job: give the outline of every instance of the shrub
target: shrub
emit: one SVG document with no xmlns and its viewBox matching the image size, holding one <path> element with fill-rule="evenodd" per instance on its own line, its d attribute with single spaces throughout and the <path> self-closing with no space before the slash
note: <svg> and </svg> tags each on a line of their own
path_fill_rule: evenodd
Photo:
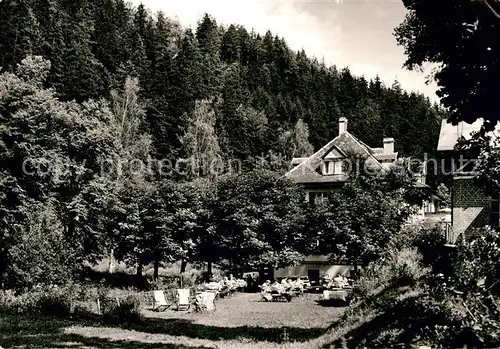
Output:
<svg viewBox="0 0 500 349">
<path fill-rule="evenodd" d="M 63 317 L 68 316 L 72 311 L 72 300 L 70 295 L 63 293 L 58 292 L 56 293 L 45 293 L 41 294 L 37 302 L 37 307 L 40 314 L 45 315 L 51 315 Z"/>
<path fill-rule="evenodd" d="M 77 263 L 72 262 L 72 251 L 67 247 L 67 243 L 64 238 L 64 230 L 52 202 L 48 201 L 44 204 L 37 204 L 30 207 L 26 220 L 20 224 L 20 228 L 13 243 L 9 248 L 6 269 L 6 285 L 16 289 L 31 288 L 39 284 L 62 284 L 73 277 Z"/>
<path fill-rule="evenodd" d="M 386 265 L 386 269 L 388 272 L 387 278 L 393 282 L 402 285 L 414 285 L 429 273 L 429 269 L 423 267 L 422 260 L 422 255 L 415 249 L 405 248 L 390 254 L 390 257 Z"/>
<path fill-rule="evenodd" d="M 69 315 L 72 311 L 72 307 L 74 299 L 72 294 L 65 288 L 50 286 L 43 286 L 17 296 L 11 291 L 3 291 L 0 300 L 0 307 L 3 312 L 21 314 L 34 314 L 58 316 L 64 317 Z"/>
<path fill-rule="evenodd" d="M 398 236 L 392 243 L 399 243 L 399 249 L 392 245 L 383 258 L 367 267 L 356 290 L 360 300 L 346 312 L 340 322 L 342 325 L 331 331 L 327 338 L 335 343 L 342 335 L 349 339 L 349 347 L 355 348 L 368 347 L 372 348 L 407 347 L 422 342 L 436 348 L 454 347 L 500 347 L 500 309 L 490 291 L 499 280 L 500 240 L 500 233 L 490 230 L 481 230 L 471 239 L 458 244 L 454 253 L 449 256 L 451 273 L 447 275 L 433 274 L 427 264 L 431 261 L 442 262 L 443 255 L 439 249 L 441 241 L 439 229 L 423 229 L 421 225 L 413 236 Z M 364 314 L 373 314 L 369 318 Z"/>
<path fill-rule="evenodd" d="M 413 248 L 405 248 L 389 252 L 385 258 L 371 264 L 365 269 L 361 278 L 355 290 L 358 297 L 367 299 L 372 297 L 376 297 L 379 293 L 388 288 L 416 285 L 421 280 L 428 275 L 429 269 L 423 266 L 422 261 L 422 256 Z"/>
<path fill-rule="evenodd" d="M 106 321 L 117 322 L 133 322 L 141 319 L 139 307 L 140 307 L 140 299 L 136 296 L 131 295 L 120 299 L 121 298 L 115 299 L 108 298 L 103 302 L 102 313 Z"/>
</svg>

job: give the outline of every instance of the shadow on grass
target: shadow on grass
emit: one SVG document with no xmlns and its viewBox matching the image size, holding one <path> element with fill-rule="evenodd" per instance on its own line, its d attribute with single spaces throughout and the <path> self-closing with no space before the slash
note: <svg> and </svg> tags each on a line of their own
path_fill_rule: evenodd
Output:
<svg viewBox="0 0 500 349">
<path fill-rule="evenodd" d="M 76 345 L 71 345 L 72 349 L 87 346 L 98 348 L 124 348 L 128 349 L 137 348 L 202 348 L 168 344 L 152 344 L 128 341 L 119 342 L 62 333 L 64 328 L 75 325 L 84 326 L 116 328 L 141 332 L 151 334 L 160 334 L 178 336 L 215 341 L 220 340 L 238 340 L 243 339 L 257 341 L 264 341 L 278 343 L 289 342 L 303 342 L 316 338 L 325 333 L 326 329 L 322 328 L 314 328 L 310 329 L 285 327 L 281 328 L 270 328 L 245 326 L 237 327 L 220 327 L 197 324 L 185 319 L 167 319 L 145 318 L 130 319 L 126 322 L 115 319 L 106 319 L 96 316 L 89 316 L 67 319 L 36 316 L 37 317 L 5 315 L 0 314 L 0 346 L 6 348 L 18 346 L 29 348 L 65 348 L 64 343 L 71 342 L 80 343 Z"/>
<path fill-rule="evenodd" d="M 212 340 L 228 340 L 247 339 L 257 341 L 263 341 L 281 343 L 284 341 L 284 334 L 286 330 L 287 341 L 291 341 L 304 342 L 318 337 L 324 333 L 327 329 L 319 328 L 294 328 L 290 327 L 276 328 L 253 327 L 249 326 L 231 327 L 222 327 L 197 324 L 189 320 L 181 319 L 164 319 L 149 318 L 121 324 L 117 323 L 114 324 L 107 322 L 105 326 L 114 326 L 129 330 L 133 330 L 153 334 L 165 334 L 175 336 L 184 336 L 192 338 Z"/>
<path fill-rule="evenodd" d="M 323 307 L 335 307 L 344 308 L 349 305 L 346 303 L 348 302 L 338 299 L 331 299 L 329 300 L 316 300 L 315 302 L 319 305 Z"/>
<path fill-rule="evenodd" d="M 86 323 L 81 321 L 65 320 L 47 317 L 41 317 L 15 316 L 0 314 L 0 346 L 5 349 L 14 347 L 29 348 L 73 348 L 77 349 L 82 348 L 88 349 L 92 348 L 107 349 L 197 349 L 205 349 L 208 347 L 197 347 L 171 344 L 149 343 L 134 341 L 113 341 L 105 339 L 84 337 L 79 335 L 63 333 L 63 329 L 72 325 L 95 325 L 95 323 Z"/>
</svg>

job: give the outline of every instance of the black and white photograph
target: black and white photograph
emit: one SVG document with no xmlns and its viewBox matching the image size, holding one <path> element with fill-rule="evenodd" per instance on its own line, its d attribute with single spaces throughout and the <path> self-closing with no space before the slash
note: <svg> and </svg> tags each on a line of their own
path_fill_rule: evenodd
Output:
<svg viewBox="0 0 500 349">
<path fill-rule="evenodd" d="M 500 0 L 0 0 L 0 349 L 500 349 Z"/>
</svg>

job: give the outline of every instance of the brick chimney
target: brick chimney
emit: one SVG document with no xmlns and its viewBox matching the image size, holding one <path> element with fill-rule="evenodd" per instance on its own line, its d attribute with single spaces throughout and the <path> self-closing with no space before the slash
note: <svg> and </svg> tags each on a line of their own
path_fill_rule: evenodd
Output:
<svg viewBox="0 0 500 349">
<path fill-rule="evenodd" d="M 384 154 L 393 154 L 394 152 L 394 138 L 384 138 L 383 141 Z"/>
<path fill-rule="evenodd" d="M 343 117 L 340 117 L 339 120 L 339 135 L 346 132 L 347 130 L 347 118 Z"/>
</svg>

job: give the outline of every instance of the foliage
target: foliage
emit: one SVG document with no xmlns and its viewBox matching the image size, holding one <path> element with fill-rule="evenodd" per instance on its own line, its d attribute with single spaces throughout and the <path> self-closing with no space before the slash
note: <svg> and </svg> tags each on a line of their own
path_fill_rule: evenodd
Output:
<svg viewBox="0 0 500 349">
<path fill-rule="evenodd" d="M 304 224 L 303 205 L 303 193 L 297 186 L 286 179 L 274 173 L 264 170 L 255 170 L 248 173 L 227 175 L 219 178 L 214 184 L 211 194 L 204 198 L 203 203 L 207 218 L 196 235 L 195 241 L 201 260 L 211 260 L 226 259 L 231 261 L 234 267 L 255 267 L 268 264 L 279 265 L 287 265 L 300 259 L 300 249 L 304 238 L 301 233 L 301 228 Z"/>
<path fill-rule="evenodd" d="M 403 247 L 405 248 L 386 251 L 387 255 L 375 262 L 370 264 L 363 270 L 363 274 L 356 289 L 358 296 L 364 297 L 368 300 L 376 301 L 379 294 L 385 290 L 394 287 L 414 286 L 424 279 L 428 275 L 430 271 L 422 262 L 422 257 L 414 247 Z"/>
<path fill-rule="evenodd" d="M 49 315 L 67 317 L 71 312 L 74 299 L 72 295 L 67 287 L 47 286 L 37 287 L 20 295 L 16 295 L 12 292 L 7 291 L 3 291 L 0 296 L 0 308 L 2 312 L 18 314 L 28 314 Z"/>
<path fill-rule="evenodd" d="M 440 183 L 436 190 L 437 190 L 437 194 L 442 198 L 442 205 L 447 208 L 451 207 L 451 194 L 450 190 L 444 183 Z"/>
<path fill-rule="evenodd" d="M 454 149 L 461 152 L 466 161 L 463 165 L 465 170 L 471 171 L 474 176 L 475 183 L 479 188 L 483 189 L 487 196 L 491 196 L 491 193 L 497 193 L 500 187 L 500 160 L 499 141 L 495 134 L 484 134 L 481 132 L 474 132 L 469 139 L 461 138 Z"/>
<path fill-rule="evenodd" d="M 311 156 L 314 150 L 313 146 L 309 142 L 309 132 L 307 124 L 304 123 L 302 119 L 299 119 L 296 124 L 294 130 L 294 141 L 293 154 L 294 157 L 298 157 Z"/>
<path fill-rule="evenodd" d="M 66 243 L 63 230 L 52 203 L 30 205 L 25 222 L 20 222 L 15 242 L 8 252 L 9 263 L 6 267 L 6 278 L 9 286 L 15 285 L 20 288 L 32 287 L 38 284 L 62 284 L 73 277 L 73 273 L 77 267 L 71 250 Z"/>
<path fill-rule="evenodd" d="M 215 132 L 215 114 L 210 101 L 205 100 L 203 101 L 197 101 L 194 112 L 188 120 L 188 126 L 185 133 L 181 138 L 181 142 L 184 148 L 185 157 L 189 162 L 187 169 L 189 178 L 192 177 L 207 176 L 212 177 L 216 175 L 220 172 L 221 161 L 220 152 L 221 152 L 217 136 Z"/>
<path fill-rule="evenodd" d="M 454 267 L 455 273 L 455 285 L 460 291 L 475 292 L 486 289 L 491 290 L 500 279 L 500 232 L 486 228 L 477 230 L 473 233 L 474 237 L 469 241 L 461 241 L 459 245 Z"/>
<path fill-rule="evenodd" d="M 409 0 L 403 2 L 408 11 L 405 20 L 396 30 L 396 36 L 398 43 L 404 47 L 407 58 L 405 65 L 409 68 L 416 68 L 428 63 L 432 63 L 436 65 L 434 77 L 439 87 L 438 95 L 441 99 L 442 105 L 450 110 L 450 118 L 453 122 L 464 121 L 471 123 L 479 118 L 484 118 L 492 128 L 499 118 L 496 111 L 496 95 L 499 66 L 496 56 L 499 47 L 497 38 L 500 31 L 500 27 L 497 20 L 482 3 L 468 0 L 434 2 L 430 0 Z"/>
<path fill-rule="evenodd" d="M 3 202 L 2 221 L 2 239 L 5 244 L 2 256 L 3 268 L 14 267 L 6 253 L 8 248 L 18 245 L 13 251 L 20 254 L 27 241 L 35 242 L 43 229 L 51 231 L 51 239 L 46 243 L 54 244 L 54 256 L 47 259 L 47 264 L 41 263 L 40 267 L 47 267 L 65 253 L 68 262 L 78 269 L 84 261 L 93 261 L 101 253 L 102 231 L 94 212 L 100 208 L 100 199 L 107 191 L 101 178 L 100 159 L 114 154 L 115 142 L 109 126 L 110 112 L 106 102 L 88 101 L 84 103 L 64 102 L 57 99 L 53 90 L 42 88 L 43 80 L 51 64 L 39 57 L 28 56 L 18 67 L 16 75 L 7 72 L 0 75 L 0 111 L 2 115 L 0 164 L 2 176 L 2 198 Z M 29 210 L 34 209 L 36 215 L 41 207 L 47 208 L 39 217 L 30 215 Z M 36 278 L 42 277 L 43 271 L 34 271 Z M 26 227 L 30 219 L 34 227 Z M 23 265 L 24 272 L 28 271 L 27 265 Z"/>
<path fill-rule="evenodd" d="M 363 276 L 355 290 L 359 301 L 348 310 L 340 321 L 343 326 L 331 331 L 325 340 L 337 343 L 341 337 L 349 338 L 347 347 L 358 348 L 365 347 L 378 348 L 419 345 L 426 345 L 437 348 L 458 347 L 498 347 L 500 334 L 500 311 L 491 293 L 492 281 L 498 280 L 498 274 L 492 273 L 498 266 L 497 244 L 498 232 L 482 231 L 469 240 L 457 246 L 456 254 L 448 255 L 451 260 L 452 269 L 443 275 L 433 271 L 436 263 L 444 263 L 433 259 L 425 260 L 424 255 L 431 255 L 434 249 L 432 239 L 433 231 L 424 225 L 421 232 L 414 228 L 419 237 L 407 239 L 396 238 L 401 244 L 397 245 L 389 244 L 385 257 L 374 262 L 363 271 Z M 488 285 L 480 281 L 486 276 Z M 402 231 L 400 235 L 405 235 L 409 231 Z M 416 250 L 422 251 L 423 256 Z"/>
<path fill-rule="evenodd" d="M 246 169 L 255 169 L 256 160 L 275 154 L 283 161 L 266 166 L 279 173 L 289 164 L 290 157 L 308 155 L 338 135 L 335 125 L 342 114 L 350 117 L 350 129 L 368 144 L 378 145 L 382 136 L 395 136 L 397 151 L 408 156 L 434 152 L 434 140 L 445 112 L 420 95 L 404 92 L 397 83 L 387 88 L 378 78 L 371 81 L 353 76 L 348 69 L 336 70 L 307 57 L 304 51 L 293 53 L 284 41 L 268 32 L 263 36 L 238 26 L 222 27 L 206 14 L 195 30 L 185 29 L 161 13 L 153 17 L 143 5 L 131 7 L 122 0 L 107 0 L 101 3 L 55 0 L 42 6 L 35 0 L 0 2 L 0 160 L 0 274 L 3 282 L 13 287 L 28 286 L 43 280 L 57 284 L 108 253 L 143 272 L 142 266 L 152 262 L 157 276 L 161 263 L 182 259 L 182 273 L 187 262 L 227 260 L 236 268 L 244 263 L 286 265 L 296 262 L 317 240 L 316 232 L 326 229 L 322 242 L 328 251 L 370 260 L 378 255 L 377 249 L 398 226 L 408 212 L 398 188 L 376 187 L 373 181 L 358 178 L 345 188 L 338 206 L 354 215 L 350 218 L 335 212 L 313 212 L 303 207 L 301 190 L 274 174 L 258 169 L 240 176 L 211 169 L 210 164 L 236 158 Z M 194 159 L 188 173 L 162 176 L 133 166 L 148 161 L 152 156 Z M 40 261 L 38 269 L 30 269 L 25 252 L 31 252 Z M 306 225 L 305 214 L 314 214 L 317 223 Z M 49 231 L 47 241 L 40 242 L 41 231 Z M 65 266 L 61 271 L 53 269 L 58 262 Z M 35 246 L 44 246 L 51 251 L 37 251 Z M 386 200 L 390 194 L 397 198 L 392 204 Z M 365 217 L 360 223 L 353 217 Z"/>
<path fill-rule="evenodd" d="M 326 204 L 312 212 L 315 217 L 309 227 L 317 233 L 319 232 L 319 245 L 322 252 L 332 254 L 332 260 L 345 260 L 360 264 L 366 264 L 380 257 L 392 237 L 399 232 L 410 216 L 415 212 L 415 208 L 407 201 L 408 191 L 413 190 L 413 181 L 404 171 L 400 171 L 398 166 L 389 171 L 372 174 L 361 172 L 350 179 L 340 192 L 331 194 Z M 365 167 L 363 160 L 359 162 L 352 160 L 356 166 Z M 357 174 L 357 170 L 353 168 L 351 173 Z"/>
<path fill-rule="evenodd" d="M 423 260 L 422 261 L 425 265 L 432 266 L 434 272 L 439 273 L 444 271 L 448 265 L 447 253 L 444 246 L 446 242 L 444 227 L 433 222 L 418 222 L 404 226 L 401 232 L 393 236 L 389 244 L 390 249 L 398 250 L 404 248 L 416 248 L 418 252 L 422 255 Z"/>
<path fill-rule="evenodd" d="M 115 299 L 108 299 L 103 303 L 102 314 L 106 321 L 121 322 L 130 322 L 139 320 L 141 318 L 139 309 L 140 303 L 139 299 L 135 296 L 131 295 L 124 298 L 118 299 L 118 301 Z"/>
</svg>

